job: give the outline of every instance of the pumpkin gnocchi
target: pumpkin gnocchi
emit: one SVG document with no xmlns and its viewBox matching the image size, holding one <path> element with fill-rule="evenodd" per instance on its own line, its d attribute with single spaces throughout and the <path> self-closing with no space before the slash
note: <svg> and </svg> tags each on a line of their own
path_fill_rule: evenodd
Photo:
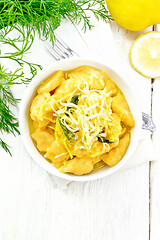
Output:
<svg viewBox="0 0 160 240">
<path fill-rule="evenodd" d="M 99 69 L 94 68 L 90 66 L 84 65 L 72 70 L 66 71 L 60 70 L 52 74 L 49 78 L 45 80 L 37 90 L 37 94 L 32 101 L 30 109 L 30 118 L 32 125 L 30 132 L 32 139 L 38 150 L 48 161 L 62 173 L 69 173 L 77 175 L 84 175 L 107 165 L 111 167 L 115 166 L 122 159 L 126 152 L 130 142 L 130 130 L 134 127 L 135 123 L 134 119 L 127 102 L 123 94 L 116 84 L 111 80 L 107 73 Z"/>
</svg>

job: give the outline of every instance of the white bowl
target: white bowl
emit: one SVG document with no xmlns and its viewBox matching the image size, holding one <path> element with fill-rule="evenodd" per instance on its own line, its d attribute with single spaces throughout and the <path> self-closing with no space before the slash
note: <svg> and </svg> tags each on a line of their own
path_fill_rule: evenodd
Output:
<svg viewBox="0 0 160 240">
<path fill-rule="evenodd" d="M 132 92 L 131 88 L 129 86 L 123 76 L 114 70 L 101 63 L 94 60 L 88 59 L 76 58 L 78 59 L 68 59 L 55 62 L 44 69 L 36 76 L 28 86 L 25 93 L 20 105 L 19 120 L 21 137 L 24 144 L 27 150 L 30 155 L 39 165 L 50 173 L 61 178 L 73 181 L 86 181 L 99 179 L 107 176 L 115 172 L 125 164 L 129 160 L 131 156 L 134 152 L 139 140 L 141 129 L 142 122 L 140 109 L 138 107 L 138 103 L 136 99 L 136 93 Z M 42 82 L 54 72 L 58 70 L 62 70 L 64 71 L 73 69 L 82 65 L 89 65 L 96 68 L 100 69 L 108 73 L 111 78 L 118 86 L 122 91 L 126 98 L 130 108 L 135 120 L 135 126 L 131 132 L 131 141 L 126 153 L 122 160 L 114 167 L 105 167 L 99 170 L 91 172 L 87 175 L 80 176 L 76 176 L 71 174 L 67 174 L 61 173 L 54 167 L 44 158 L 42 156 L 35 147 L 30 136 L 29 131 L 29 127 L 28 122 L 30 105 L 32 100 L 36 93 L 37 88 L 41 85 Z"/>
</svg>

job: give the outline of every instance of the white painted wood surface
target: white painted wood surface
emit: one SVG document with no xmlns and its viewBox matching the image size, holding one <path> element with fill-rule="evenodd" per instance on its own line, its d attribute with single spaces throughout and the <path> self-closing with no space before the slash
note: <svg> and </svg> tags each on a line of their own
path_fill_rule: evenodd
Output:
<svg viewBox="0 0 160 240">
<path fill-rule="evenodd" d="M 21 159 L 17 157 L 13 160 L 0 158 L 0 236 L 0 240 L 63 240 L 121 240 L 148 240 L 150 236 L 152 240 L 159 240 L 157 233 L 159 229 L 158 222 L 160 220 L 159 213 L 159 197 L 157 193 L 157 188 L 160 187 L 160 179 L 158 172 L 160 165 L 159 163 L 151 164 L 151 173 L 149 163 L 145 163 L 133 168 L 127 169 L 122 169 L 116 173 L 104 179 L 91 182 L 81 183 L 71 183 L 64 189 L 57 188 L 51 176 L 28 157 L 19 137 L 17 137 L 18 145 L 14 147 L 15 154 L 21 153 Z M 128 57 L 129 49 L 133 42 L 141 33 L 129 32 L 119 27 L 116 23 L 112 23 L 111 26 L 118 53 L 133 86 L 139 95 L 143 92 L 144 98 L 141 104 L 144 111 L 150 114 L 151 110 L 151 81 L 142 77 L 131 68 Z M 150 173 L 151 175 L 151 200 L 150 205 L 152 212 L 152 219 L 150 215 L 149 204 L 149 196 Z M 85 36 L 80 33 L 83 39 L 84 47 L 89 43 L 85 43 Z M 74 38 L 74 34 L 69 36 L 67 41 Z M 143 87 L 139 87 L 139 81 L 143 81 Z M 48 57 L 48 63 L 52 60 Z M 104 43 L 103 48 L 106 48 Z"/>
<path fill-rule="evenodd" d="M 150 237 L 151 235 L 151 240 L 159 240 L 160 238 L 160 226 L 159 228 L 160 222 L 160 162 L 158 161 L 152 163 L 150 169 L 150 180 L 151 194 L 150 199 L 151 203 L 150 208 L 151 227 L 150 225 L 151 230 Z M 157 128 L 155 134 L 154 132 L 152 136 L 155 148 L 155 152 L 156 150 L 158 155 L 160 159 L 160 113 L 159 109 L 160 99 L 160 79 L 155 79 L 153 82 L 153 92 L 152 111 L 152 116 Z M 155 30 L 160 31 L 160 25 L 156 25 L 158 26 L 155 26 Z"/>
</svg>

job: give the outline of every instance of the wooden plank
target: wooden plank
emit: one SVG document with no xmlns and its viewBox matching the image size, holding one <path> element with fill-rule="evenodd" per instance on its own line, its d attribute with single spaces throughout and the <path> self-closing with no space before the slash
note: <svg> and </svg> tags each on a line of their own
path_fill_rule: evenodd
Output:
<svg viewBox="0 0 160 240">
<path fill-rule="evenodd" d="M 132 88 L 137 94 L 137 98 L 139 99 L 139 103 L 142 110 L 143 111 L 149 114 L 151 113 L 151 80 L 146 78 L 142 76 L 134 70 L 131 66 L 129 58 L 129 51 L 133 43 L 139 36 L 145 32 L 150 31 L 152 31 L 152 27 L 150 27 L 143 31 L 137 32 L 126 31 L 126 30 L 120 27 L 116 24 L 115 23 L 111 23 L 111 24 L 113 31 L 114 38 L 117 48 L 118 53 L 123 67 L 127 73 L 128 81 Z"/>
<path fill-rule="evenodd" d="M 160 173 L 160 152 L 159 148 L 160 140 L 159 141 L 160 133 L 160 113 L 159 109 L 160 97 L 160 79 L 155 79 L 153 85 L 153 92 L 152 111 L 152 116 L 154 121 L 156 125 L 156 130 L 153 134 L 153 137 L 152 137 L 157 155 L 157 160 L 159 161 L 152 162 L 151 167 L 151 171 L 150 175 L 151 179 L 151 188 L 150 209 L 151 213 L 150 226 L 150 239 L 153 240 L 159 240 L 160 232 L 159 224 L 160 222 Z M 160 31 L 160 25 L 157 25 L 156 28 L 157 31 Z"/>
<path fill-rule="evenodd" d="M 141 106 L 144 111 L 150 113 L 151 109 L 151 81 L 143 77 L 134 71 L 131 67 L 129 63 L 129 50 L 133 42 L 142 32 L 136 33 L 138 32 L 129 32 L 119 27 L 116 23 L 112 23 L 111 25 L 115 41 L 120 58 L 124 67 L 127 72 L 128 76 L 128 80 L 139 96 Z M 145 182 L 141 190 L 137 188 L 137 190 L 134 194 L 137 196 L 137 194 L 144 194 L 143 199 L 139 198 L 138 202 L 135 201 L 135 199 L 133 200 L 137 206 L 141 205 L 140 209 L 143 209 L 143 213 L 137 209 L 139 208 L 135 206 L 134 210 L 135 214 L 139 215 L 139 216 L 144 224 L 145 225 L 141 224 L 141 229 L 137 229 L 134 234 L 129 236 L 130 231 L 123 232 L 119 229 L 124 228 L 125 225 L 123 221 L 119 224 L 118 220 L 115 219 L 116 232 L 114 237 L 110 235 L 109 239 L 148 239 L 149 235 L 149 164 L 144 164 L 142 167 L 142 171 L 140 176 L 137 172 L 136 177 L 139 183 L 143 179 L 145 179 Z M 130 169 L 130 179 L 127 181 L 131 181 L 130 185 L 131 191 L 135 192 L 133 186 L 135 180 L 134 179 L 135 168 Z M 128 203 L 130 204 L 130 196 L 126 190 L 123 197 L 120 197 L 120 201 L 126 201 L 123 199 L 128 199 Z M 127 206 L 125 209 L 127 218 L 131 220 L 130 210 Z M 108 200 L 109 206 L 105 206 L 108 210 L 114 208 L 115 203 L 111 204 Z M 132 224 L 128 223 L 126 229 L 132 228 Z M 126 176 L 127 172 L 123 171 L 122 175 Z M 85 35 L 81 32 L 81 36 L 85 39 Z M 142 92 L 145 93 L 145 100 L 143 95 L 142 97 Z M 104 45 L 100 47 L 105 51 Z M 108 183 L 113 186 L 115 182 Z M 127 184 L 123 187 L 127 190 Z M 135 220 L 133 215 L 133 221 L 137 221 L 135 217 Z M 143 85 L 138 83 L 143 81 Z M 117 188 L 118 193 L 120 188 Z M 119 211 L 117 208 L 117 214 Z M 109 180 L 106 179 L 107 183 Z M 139 185 L 137 182 L 137 187 Z M 89 43 L 86 44 L 89 45 Z"/>
<path fill-rule="evenodd" d="M 113 175 L 98 181 L 83 183 L 72 183 L 64 190 L 60 190 L 54 187 L 54 182 L 52 182 L 48 174 L 34 163 L 34 161 L 29 161 L 19 159 L 15 162 L 6 161 L 5 163 L 1 161 L 4 167 L 0 169 L 0 178 L 1 182 L 0 187 L 1 194 L 0 215 L 1 235 L 3 240 L 26 240 L 30 239 L 49 240 L 55 239 L 66 240 L 66 239 L 77 240 L 96 240 L 100 239 L 105 240 L 117 240 L 121 239 L 128 240 L 137 240 L 148 239 L 148 164 L 132 169 L 124 170 L 120 171 Z M 22 147 L 21 151 L 25 151 Z"/>
<path fill-rule="evenodd" d="M 129 169 L 123 169 L 111 176 L 97 181 L 82 183 L 70 183 L 66 189 L 62 190 L 56 188 L 55 183 L 47 172 L 38 166 L 27 154 L 19 138 L 17 138 L 19 143 L 16 152 L 14 162 L 7 158 L 4 163 L 4 159 L 0 158 L 0 165 L 3 166 L 0 170 L 0 191 L 2 194 L 0 200 L 0 229 L 1 227 L 0 238 L 3 240 L 29 240 L 50 240 L 54 239 L 63 240 L 69 239 L 78 240 L 97 240 L 102 239 L 113 240 L 136 240 L 149 239 L 149 168 L 148 163 Z M 112 30 L 114 34 L 114 39 L 120 39 L 116 42 L 120 57 L 134 86 L 138 87 L 138 82 L 142 80 L 144 83 L 147 105 L 150 103 L 150 82 L 146 83 L 143 78 L 132 70 L 128 63 L 128 53 L 131 42 L 138 36 L 120 28 L 114 23 Z M 150 111 L 149 106 L 145 106 L 144 101 L 142 104 L 146 111 Z M 70 35 L 70 41 L 73 42 L 73 35 Z"/>
</svg>

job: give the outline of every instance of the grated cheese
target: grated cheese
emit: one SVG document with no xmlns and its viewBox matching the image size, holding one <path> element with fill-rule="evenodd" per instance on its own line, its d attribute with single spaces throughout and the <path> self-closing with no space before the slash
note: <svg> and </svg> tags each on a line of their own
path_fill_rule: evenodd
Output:
<svg viewBox="0 0 160 240">
<path fill-rule="evenodd" d="M 114 119 L 112 115 L 111 102 L 112 104 L 112 98 L 111 96 L 112 92 L 107 92 L 107 89 L 105 88 L 102 90 L 89 90 L 89 86 L 87 82 L 83 83 L 83 89 L 80 82 L 77 89 L 70 94 L 60 99 L 56 100 L 52 97 L 45 97 L 47 98 L 43 105 L 41 106 L 39 114 L 36 116 L 40 118 L 44 117 L 42 113 L 48 103 L 53 111 L 53 117 L 57 114 L 61 117 L 61 121 L 65 126 L 69 130 L 75 133 L 78 133 L 78 139 L 74 143 L 76 149 L 76 145 L 80 149 L 84 149 L 90 152 L 93 145 L 97 140 L 97 137 L 99 134 L 107 138 L 108 134 L 108 131 L 113 132 L 115 141 L 119 141 L 119 136 L 121 132 L 121 128 L 115 131 L 114 128 Z M 61 141 L 65 146 L 71 158 L 73 157 L 71 152 L 70 147 L 73 143 L 67 139 L 57 121 L 56 123 L 55 134 L 58 141 Z M 79 96 L 79 100 L 78 105 L 70 102 L 72 95 L 73 97 L 76 91 L 77 94 L 77 90 L 82 94 Z M 103 151 L 105 151 L 105 147 L 109 145 L 107 143 L 103 143 Z M 56 104 L 56 106 L 59 106 L 57 111 L 53 108 L 53 104 Z M 67 107 L 71 108 L 67 111 Z"/>
<path fill-rule="evenodd" d="M 67 103 L 63 103 L 63 108 L 57 111 L 59 115 L 65 112 L 67 107 L 72 107 L 71 111 L 68 112 L 68 116 L 62 115 L 63 123 L 70 131 L 75 132 L 79 132 L 81 139 L 81 144 L 80 149 L 92 150 L 91 149 L 95 141 L 97 141 L 97 135 L 101 133 L 107 137 L 107 132 L 109 125 L 112 121 L 112 115 L 111 104 L 112 100 L 111 96 L 111 92 L 107 93 L 106 89 L 101 90 L 89 90 L 89 86 L 86 81 L 84 89 L 81 88 L 80 83 L 78 86 L 79 91 L 81 92 L 81 96 L 79 97 L 79 101 L 78 105 L 73 104 L 68 101 Z M 117 133 L 117 139 L 119 136 Z M 103 147 L 104 148 L 106 144 L 104 144 Z"/>
</svg>

